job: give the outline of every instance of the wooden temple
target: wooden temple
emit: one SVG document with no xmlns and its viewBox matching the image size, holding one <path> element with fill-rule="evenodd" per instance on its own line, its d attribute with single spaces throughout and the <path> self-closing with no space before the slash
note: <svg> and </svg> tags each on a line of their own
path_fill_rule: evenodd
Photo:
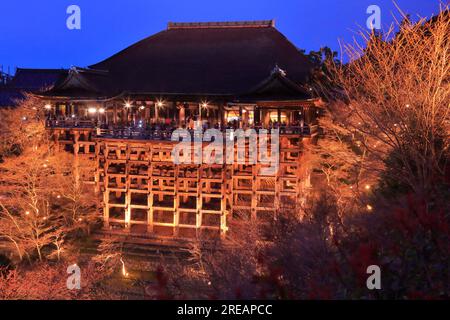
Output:
<svg viewBox="0 0 450 320">
<path fill-rule="evenodd" d="M 320 113 L 320 100 L 312 96 L 307 84 L 311 66 L 306 57 L 274 27 L 274 21 L 251 21 L 245 22 L 195 23 L 169 23 L 168 28 L 137 43 L 103 61 L 85 68 L 74 67 L 65 71 L 49 90 L 39 93 L 47 113 L 47 126 L 58 146 L 74 154 L 75 160 L 88 165 L 80 169 L 86 182 L 92 184 L 100 199 L 105 231 L 161 237 L 190 238 L 203 233 L 225 236 L 233 219 L 259 219 L 270 222 L 282 211 L 299 214 L 309 189 L 309 170 L 302 162 L 305 144 L 311 143 L 317 130 L 316 118 Z M 275 129 L 279 131 L 279 168 L 274 174 L 261 174 L 263 163 L 175 164 L 171 152 L 177 141 L 171 141 L 172 132 L 180 127 L 188 130 L 213 128 L 223 131 L 230 129 L 252 130 Z M 236 143 L 236 149 L 248 150 L 248 141 Z"/>
</svg>

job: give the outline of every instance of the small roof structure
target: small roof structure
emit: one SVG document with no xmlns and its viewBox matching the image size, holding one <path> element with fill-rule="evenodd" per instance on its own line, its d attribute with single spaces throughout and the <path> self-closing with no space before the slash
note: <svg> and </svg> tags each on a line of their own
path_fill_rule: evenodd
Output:
<svg viewBox="0 0 450 320">
<path fill-rule="evenodd" d="M 67 69 L 41 69 L 21 68 L 17 68 L 16 72 L 13 78 L 9 84 L 9 86 L 14 88 L 27 90 L 28 91 L 37 91 L 50 88 L 54 86 L 56 82 L 63 78 L 67 75 Z"/>
<path fill-rule="evenodd" d="M 0 87 L 0 107 L 14 107 L 18 101 L 24 98 L 24 93 L 35 93 L 45 91 L 51 89 L 60 80 L 67 76 L 67 70 L 63 69 L 41 69 L 17 68 L 15 75 L 6 85 Z"/>
</svg>

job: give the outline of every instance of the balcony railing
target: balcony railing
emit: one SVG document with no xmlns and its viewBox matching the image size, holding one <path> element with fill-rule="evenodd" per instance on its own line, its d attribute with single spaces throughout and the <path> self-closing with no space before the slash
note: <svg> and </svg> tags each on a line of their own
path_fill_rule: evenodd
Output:
<svg viewBox="0 0 450 320">
<path fill-rule="evenodd" d="M 76 120 L 68 119 L 70 120 L 64 119 L 66 120 L 47 120 L 46 123 L 46 127 L 51 128 L 94 128 L 96 127 L 96 123 L 94 121 L 90 120 Z"/>
<path fill-rule="evenodd" d="M 98 129 L 96 132 L 96 136 L 100 138 L 125 139 L 153 140 L 163 140 L 170 141 L 173 133 L 177 128 L 173 127 L 169 128 L 145 128 L 127 127 L 129 128 L 111 129 Z M 280 134 L 284 134 L 301 135 L 306 136 L 310 135 L 311 131 L 309 127 L 305 126 L 305 127 L 280 127 Z M 196 131 L 189 129 L 187 129 L 191 136 L 193 139 Z M 225 135 L 226 133 L 226 127 L 220 131 Z M 250 129 L 255 129 L 257 133 L 261 128 L 247 128 Z M 205 130 L 202 131 L 205 133 Z"/>
<path fill-rule="evenodd" d="M 94 121 L 86 120 L 48 120 L 45 125 L 49 128 L 65 128 L 69 129 L 76 128 L 90 128 L 94 130 L 94 136 L 99 138 L 122 139 L 156 140 L 161 140 L 170 141 L 173 133 L 178 127 L 170 125 L 160 124 L 162 125 L 141 126 L 106 127 L 105 125 L 98 126 Z M 281 135 L 299 135 L 308 136 L 317 131 L 317 126 L 311 126 L 306 125 L 302 126 L 291 126 L 282 125 L 278 126 L 251 126 L 242 129 L 254 129 L 257 133 L 262 129 L 279 129 Z M 238 128 L 229 127 L 219 128 L 225 134 L 227 129 L 236 129 Z M 191 129 L 187 129 L 194 138 L 195 131 Z M 203 128 L 203 133 L 204 133 L 207 128 Z"/>
</svg>

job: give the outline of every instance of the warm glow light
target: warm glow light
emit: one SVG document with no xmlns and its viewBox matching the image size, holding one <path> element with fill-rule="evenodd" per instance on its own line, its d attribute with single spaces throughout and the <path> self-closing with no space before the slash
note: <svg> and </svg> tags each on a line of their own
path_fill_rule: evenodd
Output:
<svg viewBox="0 0 450 320">
<path fill-rule="evenodd" d="M 128 277 L 129 274 L 128 274 L 126 270 L 124 260 L 123 262 L 122 258 L 121 256 L 120 261 L 122 264 L 122 274 L 124 277 Z"/>
<path fill-rule="evenodd" d="M 132 101 L 127 99 L 128 100 L 124 100 L 124 107 L 127 108 L 131 108 L 132 106 Z"/>
<path fill-rule="evenodd" d="M 46 168 L 47 168 L 47 164 L 44 164 L 43 167 Z"/>
<path fill-rule="evenodd" d="M 57 195 L 57 198 L 60 199 L 62 197 L 59 195 Z"/>
<path fill-rule="evenodd" d="M 158 100 L 156 103 L 156 106 L 160 108 L 163 107 L 164 103 L 162 100 Z"/>
<path fill-rule="evenodd" d="M 74 114 L 72 114 L 71 117 L 74 118 L 77 116 Z"/>
<path fill-rule="evenodd" d="M 209 104 L 208 101 L 204 100 L 205 101 L 202 101 L 200 105 L 201 107 L 201 108 L 205 109 L 208 108 Z"/>
<path fill-rule="evenodd" d="M 372 211 L 373 209 L 373 207 L 372 206 L 368 204 L 366 207 L 368 211 Z"/>
<path fill-rule="evenodd" d="M 145 106 L 141 106 L 140 109 L 143 110 L 145 109 Z"/>
<path fill-rule="evenodd" d="M 25 215 L 29 215 L 30 213 L 31 212 L 27 211 L 26 210 Z"/>
<path fill-rule="evenodd" d="M 51 105 L 49 104 L 47 104 L 43 107 L 47 110 L 50 110 L 51 109 Z"/>
<path fill-rule="evenodd" d="M 102 114 L 105 113 L 105 109 L 103 108 L 101 108 L 97 111 Z"/>
<path fill-rule="evenodd" d="M 93 114 L 97 112 L 97 109 L 93 107 L 89 107 L 91 108 L 88 108 L 88 112 Z"/>
<path fill-rule="evenodd" d="M 368 190 L 372 187 L 369 185 L 365 185 L 365 189 Z"/>
</svg>

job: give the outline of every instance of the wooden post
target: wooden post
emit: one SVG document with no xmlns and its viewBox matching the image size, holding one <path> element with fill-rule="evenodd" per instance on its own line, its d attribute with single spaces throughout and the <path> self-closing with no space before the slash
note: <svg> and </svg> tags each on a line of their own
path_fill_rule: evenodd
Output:
<svg viewBox="0 0 450 320">
<path fill-rule="evenodd" d="M 113 122 L 114 126 L 116 126 L 118 121 L 117 106 L 115 103 L 113 106 Z"/>
<path fill-rule="evenodd" d="M 149 155 L 148 155 L 150 163 L 149 162 L 148 179 L 148 188 L 149 192 L 148 197 L 148 206 L 147 227 L 147 231 L 148 233 L 152 233 L 154 232 L 154 228 L 153 224 L 154 220 L 153 203 L 154 194 L 153 191 L 153 165 L 151 157 L 152 153 L 152 147 L 150 147 Z"/>
<path fill-rule="evenodd" d="M 220 209 L 221 213 L 220 224 L 220 234 L 222 238 L 225 238 L 226 234 L 228 230 L 227 224 L 227 220 L 226 199 L 227 190 L 226 177 L 226 164 L 222 164 L 221 181 L 221 194 Z"/>
<path fill-rule="evenodd" d="M 146 106 L 144 114 L 144 123 L 148 124 L 151 117 L 150 116 L 150 108 Z"/>
<path fill-rule="evenodd" d="M 243 111 L 242 106 L 239 106 L 239 128 L 242 128 L 243 126 Z"/>
<path fill-rule="evenodd" d="M 202 169 L 202 165 L 200 165 L 196 168 L 198 168 L 197 173 L 197 190 L 196 211 L 196 230 L 197 236 L 199 236 L 202 224 L 202 200 L 201 183 Z"/>
<path fill-rule="evenodd" d="M 252 166 L 252 182 L 251 180 L 252 185 L 251 206 L 251 218 L 254 220 L 258 219 L 257 218 L 257 200 L 258 194 L 257 196 L 257 191 L 259 187 L 257 177 L 258 174 L 260 169 L 260 164 L 256 164 Z"/>
<path fill-rule="evenodd" d="M 159 110 L 158 110 L 159 108 L 157 104 L 157 103 L 154 104 L 155 108 L 155 122 L 158 123 L 159 123 Z"/>
<path fill-rule="evenodd" d="M 125 206 L 125 228 L 127 232 L 129 232 L 131 227 L 131 190 L 130 192 L 131 184 L 131 179 L 129 174 L 130 170 L 129 171 L 130 162 L 129 164 L 130 156 L 130 144 L 127 144 L 126 149 L 126 156 L 125 169 L 126 185 Z"/>
<path fill-rule="evenodd" d="M 179 236 L 179 230 L 180 216 L 178 200 L 178 183 L 176 178 L 175 177 L 174 187 L 174 232 L 174 236 L 177 237 Z M 177 164 L 174 169 L 175 170 L 174 175 L 176 177 L 179 177 L 179 167 Z"/>
<path fill-rule="evenodd" d="M 179 113 L 179 124 L 178 122 L 179 127 L 182 127 L 185 122 L 185 108 L 184 104 L 180 106 Z"/>
<path fill-rule="evenodd" d="M 103 194 L 103 207 L 103 225 L 105 229 L 108 229 L 110 225 L 109 224 L 109 215 L 110 217 L 109 208 L 109 191 L 110 190 L 106 189 Z"/>
</svg>

